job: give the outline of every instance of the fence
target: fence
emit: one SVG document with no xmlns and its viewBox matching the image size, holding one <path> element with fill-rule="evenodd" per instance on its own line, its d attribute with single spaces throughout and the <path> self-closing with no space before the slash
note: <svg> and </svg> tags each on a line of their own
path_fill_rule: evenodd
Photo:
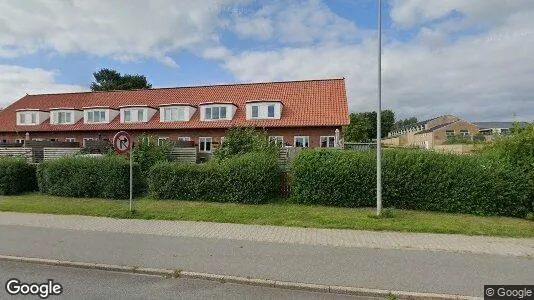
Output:
<svg viewBox="0 0 534 300">
<path fill-rule="evenodd" d="M 79 152 L 81 148 L 43 148 L 43 160 L 47 160 L 54 159 L 62 157 L 69 155 L 73 155 Z"/>
<path fill-rule="evenodd" d="M 376 143 L 353 143 L 345 142 L 344 145 L 344 149 L 354 151 L 368 151 L 374 149 L 376 149 L 377 145 Z"/>
<path fill-rule="evenodd" d="M 171 151 L 169 155 L 170 158 L 177 161 L 189 163 L 196 163 L 197 161 L 197 147 L 187 148 L 174 147 Z"/>
<path fill-rule="evenodd" d="M 0 148 L 0 156 L 9 156 L 24 157 L 30 162 L 32 162 L 32 149 L 30 148 L 16 147 L 10 147 L 6 148 Z"/>
<path fill-rule="evenodd" d="M 291 191 L 290 184 L 289 175 L 287 171 L 283 171 L 280 175 L 280 195 L 283 197 L 288 197 L 291 195 Z"/>
</svg>

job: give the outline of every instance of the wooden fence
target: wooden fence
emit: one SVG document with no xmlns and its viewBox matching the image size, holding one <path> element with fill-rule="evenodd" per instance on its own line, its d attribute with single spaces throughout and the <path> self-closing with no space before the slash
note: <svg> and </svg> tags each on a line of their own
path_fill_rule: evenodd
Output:
<svg viewBox="0 0 534 300">
<path fill-rule="evenodd" d="M 43 160 L 57 159 L 58 158 L 70 155 L 73 155 L 79 152 L 80 152 L 80 148 L 57 148 L 53 147 L 55 148 L 43 148 Z"/>
<path fill-rule="evenodd" d="M 289 197 L 291 194 L 291 190 L 289 177 L 289 173 L 286 171 L 282 171 L 280 175 L 281 175 L 280 180 L 280 195 L 283 197 Z"/>
<path fill-rule="evenodd" d="M 174 147 L 171 151 L 169 155 L 172 160 L 189 163 L 196 163 L 197 161 L 197 148 L 195 147 L 186 148 Z"/>
<path fill-rule="evenodd" d="M 0 156 L 9 156 L 22 157 L 26 158 L 29 162 L 32 162 L 32 149 L 30 148 L 16 147 L 9 147 L 7 148 L 0 148 Z"/>
</svg>

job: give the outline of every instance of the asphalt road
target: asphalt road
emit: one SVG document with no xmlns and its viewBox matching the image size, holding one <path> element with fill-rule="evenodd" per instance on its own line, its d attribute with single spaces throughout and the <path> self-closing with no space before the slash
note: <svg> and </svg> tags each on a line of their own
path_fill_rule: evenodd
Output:
<svg viewBox="0 0 534 300">
<path fill-rule="evenodd" d="M 0 225 L 0 254 L 77 261 L 173 269 L 265 279 L 390 290 L 482 296 L 484 284 L 532 284 L 534 277 L 534 259 L 504 256 L 412 250 L 395 250 L 322 246 L 195 238 L 71 230 Z"/>
<path fill-rule="evenodd" d="M 6 292 L 5 283 L 12 278 L 18 278 L 21 282 L 32 283 L 40 283 L 45 282 L 49 279 L 53 279 L 55 283 L 60 283 L 64 290 L 60 296 L 51 296 L 47 299 L 304 299 L 335 299 L 378 300 L 378 298 L 358 297 L 353 297 L 345 295 L 328 294 L 264 287 L 260 287 L 211 281 L 187 279 L 168 279 L 161 277 L 114 272 L 32 264 L 25 263 L 5 262 L 0 261 L 0 281 L 2 288 L 0 292 L 0 299 L 40 299 L 36 296 L 11 296 Z"/>
</svg>

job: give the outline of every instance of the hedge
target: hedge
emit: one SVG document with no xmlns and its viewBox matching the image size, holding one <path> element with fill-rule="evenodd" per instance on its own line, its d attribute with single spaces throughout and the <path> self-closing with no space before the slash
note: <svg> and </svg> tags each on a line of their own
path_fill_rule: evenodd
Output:
<svg viewBox="0 0 534 300">
<path fill-rule="evenodd" d="M 37 174 L 39 190 L 43 193 L 57 196 L 74 197 L 93 197 L 119 199 L 125 199 L 129 198 L 129 161 L 121 156 L 98 157 L 89 157 L 75 156 L 73 157 L 65 157 L 53 160 L 46 161 L 40 164 L 37 169 Z M 139 165 L 133 164 L 134 186 L 134 195 L 138 195 L 141 191 Z"/>
<path fill-rule="evenodd" d="M 280 188 L 280 170 L 276 156 L 260 153 L 249 153 L 218 161 L 214 160 L 204 164 L 191 164 L 166 162 L 157 164 L 151 169 L 149 177 L 149 191 L 156 199 L 198 200 L 228 202 L 251 203 L 263 203 L 279 196 Z"/>
<path fill-rule="evenodd" d="M 37 190 L 36 172 L 35 167 L 27 162 L 26 159 L 13 157 L 0 157 L 0 195 L 12 195 Z"/>
<path fill-rule="evenodd" d="M 532 203 L 533 178 L 528 178 L 522 170 L 510 164 L 492 159 L 482 155 L 466 155 L 444 154 L 426 151 L 404 150 L 386 150 L 383 154 L 383 206 L 404 209 L 424 210 L 481 215 L 493 215 L 519 217 L 524 217 L 533 210 Z M 295 157 L 290 168 L 293 197 L 300 203 L 352 207 L 371 207 L 376 205 L 376 154 L 372 152 L 352 152 L 337 150 L 303 150 Z"/>
</svg>

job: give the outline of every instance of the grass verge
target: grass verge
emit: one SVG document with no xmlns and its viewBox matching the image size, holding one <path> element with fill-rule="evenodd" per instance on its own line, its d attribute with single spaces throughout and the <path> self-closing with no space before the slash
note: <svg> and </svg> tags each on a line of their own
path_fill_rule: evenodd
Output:
<svg viewBox="0 0 534 300">
<path fill-rule="evenodd" d="M 230 223 L 326 228 L 413 232 L 444 233 L 517 237 L 534 237 L 534 221 L 502 217 L 489 217 L 431 212 L 400 210 L 395 210 L 393 218 L 373 218 L 373 208 L 356 209 L 302 205 L 284 201 L 261 205 L 253 205 L 191 201 L 157 200 L 146 198 L 134 200 L 135 213 L 131 214 L 128 209 L 128 201 L 118 200 L 55 197 L 36 193 L 15 196 L 0 196 L 0 211 L 4 211 L 94 216 L 121 218 L 204 221 Z"/>
</svg>

